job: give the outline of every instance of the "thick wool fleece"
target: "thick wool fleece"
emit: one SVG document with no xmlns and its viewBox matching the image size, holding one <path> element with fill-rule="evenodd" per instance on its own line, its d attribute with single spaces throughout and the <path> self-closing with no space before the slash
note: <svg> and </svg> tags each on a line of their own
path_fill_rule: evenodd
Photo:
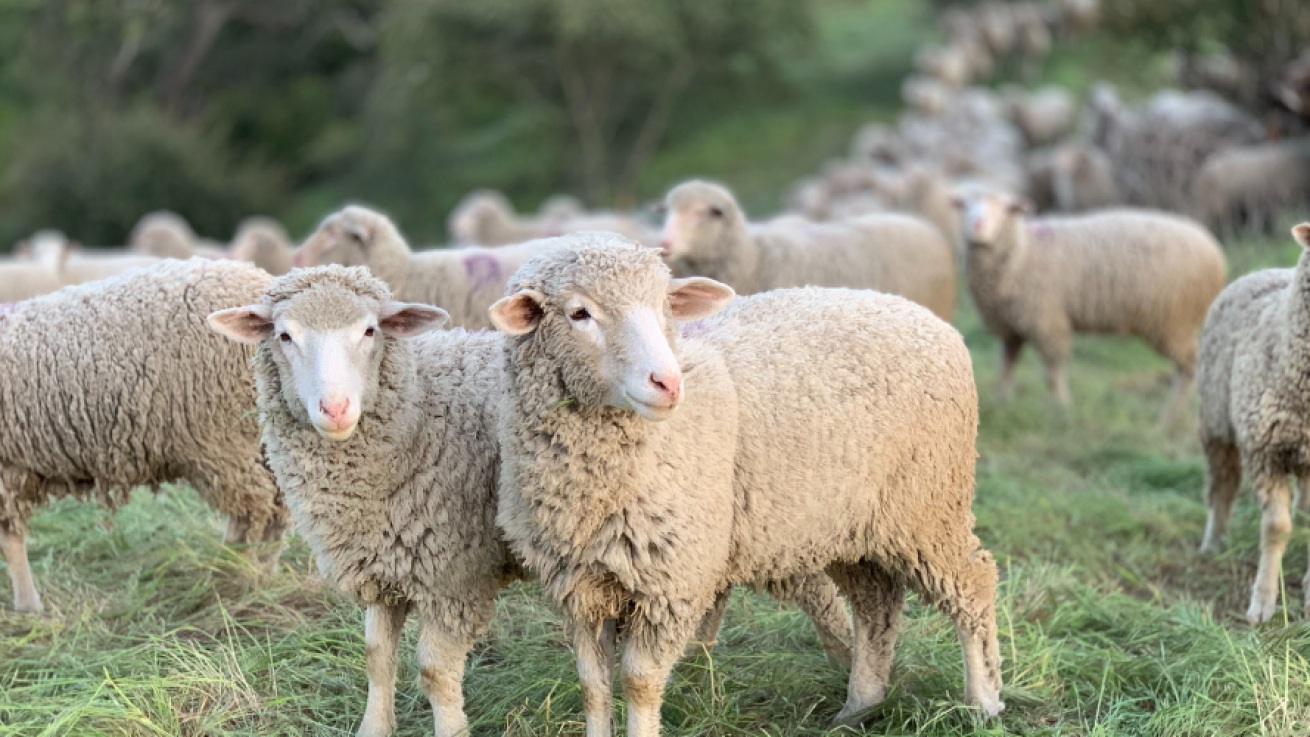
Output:
<svg viewBox="0 0 1310 737">
<path fill-rule="evenodd" d="M 368 266 L 373 274 L 384 281 L 398 300 L 439 306 L 450 314 L 452 325 L 472 330 L 491 328 L 487 309 L 503 295 L 505 283 L 517 268 L 542 249 L 541 241 L 496 248 L 474 247 L 432 250 L 414 253 L 396 227 L 385 215 L 359 206 L 350 206 L 327 218 L 297 252 L 295 262 L 302 267 L 335 263 L 348 266 Z"/>
<path fill-rule="evenodd" d="M 376 391 L 366 395 L 358 430 L 345 442 L 328 441 L 314 430 L 289 378 L 291 369 L 272 338 L 259 347 L 254 361 L 268 462 L 287 498 L 297 531 L 309 542 L 323 576 L 361 604 L 412 605 L 422 617 L 470 643 L 488 627 L 498 589 L 518 573 L 494 526 L 498 454 L 493 396 L 499 384 L 501 337 L 455 330 L 431 333 L 410 340 L 384 337 Z M 312 329 L 336 329 L 358 317 L 363 303 L 375 309 L 392 298 L 386 287 L 363 268 L 298 269 L 276 281 L 262 300 Z"/>
<path fill-rule="evenodd" d="M 210 313 L 255 302 L 271 280 L 266 273 L 243 263 L 193 260 L 166 262 L 22 303 L 0 316 L 0 425 L 10 429 L 0 437 L 0 533 L 22 534 L 35 504 L 66 495 L 95 499 L 110 506 L 125 501 L 131 488 L 186 480 L 216 509 L 242 519 L 247 540 L 280 538 L 285 513 L 275 483 L 262 461 L 249 364 L 251 352 L 212 333 L 205 322 Z"/>
<path fill-rule="evenodd" d="M 1214 549 L 1222 540 L 1243 473 L 1249 477 L 1264 511 L 1262 525 L 1262 554 L 1248 617 L 1257 622 L 1267 620 L 1275 611 L 1279 585 L 1279 563 L 1291 530 L 1289 474 L 1296 477 L 1303 506 L 1310 491 L 1310 299 L 1310 251 L 1306 251 L 1295 269 L 1270 269 L 1243 277 L 1226 288 L 1209 311 L 1200 342 L 1198 386 L 1201 401 L 1200 434 L 1208 465 L 1206 494 L 1210 512 L 1202 549 Z"/>
<path fill-rule="evenodd" d="M 682 646 L 689 612 L 705 600 L 705 588 L 830 571 L 856 611 L 856 651 L 845 721 L 883 698 L 905 585 L 912 586 L 955 620 L 970 663 L 968 697 L 999 712 L 1000 662 L 994 619 L 995 565 L 971 533 L 977 406 L 969 355 L 957 333 L 926 310 L 898 297 L 850 290 L 788 290 L 738 300 L 725 314 L 683 326 L 680 341 L 669 335 L 684 369 L 685 401 L 671 420 L 652 424 L 630 411 L 604 407 L 604 391 L 566 369 L 577 364 L 558 305 L 569 290 L 579 290 L 607 309 L 652 302 L 668 288 L 668 272 L 645 250 L 610 235 L 569 238 L 523 267 L 511 283 L 511 292 L 529 288 L 545 295 L 544 316 L 534 333 L 507 340 L 501 435 L 504 460 L 499 521 L 514 546 L 574 624 L 619 619 L 652 650 Z M 731 485 L 723 484 L 723 457 L 731 456 Z"/>
<path fill-rule="evenodd" d="M 988 329 L 1005 343 L 1009 366 L 1024 342 L 1032 342 L 1050 369 L 1057 392 L 1063 393 L 1062 372 L 1074 333 L 1112 333 L 1139 336 L 1174 364 L 1179 379 L 1167 415 L 1195 374 L 1197 339 L 1208 308 L 1224 286 L 1226 265 L 1219 243 L 1204 227 L 1188 219 L 1159 212 L 1115 208 L 1079 216 L 1026 219 L 1016 214 L 1006 218 L 995 241 L 986 245 L 970 241 L 966 256 L 966 282 Z"/>
<path fill-rule="evenodd" d="M 934 226 L 908 215 L 875 214 L 826 223 L 799 223 L 797 217 L 750 225 L 732 194 L 723 186 L 694 180 L 675 187 L 665 199 L 669 213 L 682 214 L 694 208 L 716 207 L 722 215 L 701 223 L 687 253 L 679 255 L 676 265 L 680 273 L 709 277 L 732 286 L 739 294 L 752 294 L 773 289 L 802 286 L 847 287 L 869 289 L 900 295 L 926 306 L 944 320 L 951 320 L 956 292 L 955 255 L 950 244 Z"/>
</svg>

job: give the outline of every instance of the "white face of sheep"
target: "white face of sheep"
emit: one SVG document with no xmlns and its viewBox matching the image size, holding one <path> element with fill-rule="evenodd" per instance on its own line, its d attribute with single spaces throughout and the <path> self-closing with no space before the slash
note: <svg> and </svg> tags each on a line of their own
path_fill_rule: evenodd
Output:
<svg viewBox="0 0 1310 737">
<path fill-rule="evenodd" d="M 389 302 L 370 310 L 361 301 L 353 300 L 337 313 L 347 317 L 333 320 L 330 327 L 313 326 L 303 319 L 296 319 L 293 300 L 273 308 L 264 304 L 235 308 L 214 313 L 209 318 L 210 327 L 224 336 L 244 344 L 264 344 L 266 350 L 276 351 L 275 360 L 283 374 L 283 383 L 292 388 L 310 423 L 322 437 L 335 441 L 346 441 L 355 431 L 366 404 L 370 402 L 377 389 L 377 369 L 381 361 L 384 334 L 406 339 L 446 324 L 449 316 L 443 310 L 425 305 Z"/>
<path fill-rule="evenodd" d="M 961 229 L 966 241 L 972 244 L 990 245 L 997 241 L 1007 221 L 1017 216 L 1028 213 L 1030 209 L 1027 204 L 1003 195 L 991 194 L 976 194 L 967 196 L 956 196 L 952 198 L 952 205 L 961 212 Z"/>
<path fill-rule="evenodd" d="M 664 287 L 643 295 L 627 294 L 623 300 L 603 300 L 577 287 L 552 296 L 527 288 L 498 301 L 489 311 L 496 328 L 511 336 L 527 336 L 551 343 L 550 355 L 564 365 L 559 368 L 572 398 L 584 406 L 605 406 L 634 411 L 647 420 L 658 421 L 669 418 L 683 399 L 682 373 L 674 348 L 675 330 L 671 322 L 699 319 L 716 313 L 736 296 L 730 287 L 706 278 L 664 279 Z"/>
<path fill-rule="evenodd" d="M 704 254 L 710 244 L 717 242 L 726 226 L 727 210 L 723 206 L 707 202 L 694 202 L 678 208 L 668 207 L 660 245 L 661 255 L 670 259 Z"/>
</svg>

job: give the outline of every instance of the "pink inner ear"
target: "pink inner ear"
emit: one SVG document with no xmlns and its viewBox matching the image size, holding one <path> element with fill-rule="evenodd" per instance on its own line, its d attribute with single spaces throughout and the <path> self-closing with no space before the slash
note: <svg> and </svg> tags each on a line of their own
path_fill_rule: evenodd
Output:
<svg viewBox="0 0 1310 737">
<path fill-rule="evenodd" d="M 379 323 L 384 332 L 401 337 L 408 337 L 420 334 L 445 323 L 448 318 L 448 314 L 439 309 L 425 305 L 403 305 L 389 315 L 382 316 Z"/>
<path fill-rule="evenodd" d="M 694 282 L 680 285 L 669 293 L 670 308 L 674 318 L 682 320 L 695 319 L 712 314 L 720 309 L 736 295 L 725 285 L 706 280 L 702 282 Z"/>
<path fill-rule="evenodd" d="M 1310 224 L 1303 223 L 1294 227 L 1292 231 L 1295 238 L 1304 248 L 1310 249 Z"/>
<path fill-rule="evenodd" d="M 497 328 L 510 335 L 523 335 L 533 330 L 545 315 L 539 300 L 540 295 L 526 290 L 504 298 L 493 305 L 490 310 Z"/>
<path fill-rule="evenodd" d="M 210 317 L 211 324 L 220 332 L 236 340 L 249 343 L 256 343 L 261 341 L 271 333 L 273 325 L 270 319 L 255 307 L 247 307 L 216 313 Z"/>
</svg>

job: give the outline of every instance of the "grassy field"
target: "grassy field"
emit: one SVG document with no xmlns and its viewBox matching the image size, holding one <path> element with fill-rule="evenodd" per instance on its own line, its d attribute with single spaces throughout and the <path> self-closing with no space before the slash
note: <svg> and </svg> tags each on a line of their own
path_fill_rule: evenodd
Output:
<svg viewBox="0 0 1310 737">
<path fill-rule="evenodd" d="M 1240 499 L 1227 552 L 1209 559 L 1196 554 L 1205 515 L 1194 415 L 1166 434 L 1153 423 L 1167 390 L 1168 366 L 1137 340 L 1080 338 L 1071 371 L 1075 408 L 1065 417 L 1049 401 L 1034 356 L 1022 362 L 1014 403 L 998 406 L 994 390 L 998 349 L 965 299 L 956 320 L 973 352 L 983 402 L 977 500 L 978 533 L 1001 565 L 1000 627 L 1008 708 L 1001 720 L 985 724 L 960 705 L 963 666 L 952 629 L 944 618 L 912 600 L 896 657 L 890 696 L 869 721 L 864 734 L 1183 735 L 1298 735 L 1310 732 L 1310 628 L 1300 615 L 1300 578 L 1306 566 L 1305 535 L 1297 534 L 1288 556 L 1287 594 L 1296 605 L 1266 626 L 1251 628 L 1241 619 L 1256 562 L 1257 514 L 1249 494 Z M 31 557 L 49 612 L 39 617 L 0 613 L 0 735 L 351 735 L 362 712 L 366 684 L 361 610 L 324 588 L 301 541 L 292 540 L 279 573 L 259 581 L 240 555 L 221 546 L 219 522 L 188 489 L 154 497 L 142 494 L 116 514 L 86 504 L 59 503 L 34 518 Z M 819 735 L 844 700 L 844 674 L 829 668 L 804 617 L 756 594 L 735 595 L 718 649 L 677 666 L 663 714 L 669 735 Z M 465 686 L 474 735 L 581 735 L 581 708 L 571 658 L 556 617 L 528 585 L 505 592 L 491 633 L 473 654 Z M 412 624 L 406 636 L 398 711 L 402 735 L 431 734 L 432 717 L 416 685 Z M 1234 275 L 1262 265 L 1294 263 L 1298 247 L 1282 237 L 1238 244 L 1229 251 Z M 6 586 L 0 609 L 11 606 Z"/>
</svg>

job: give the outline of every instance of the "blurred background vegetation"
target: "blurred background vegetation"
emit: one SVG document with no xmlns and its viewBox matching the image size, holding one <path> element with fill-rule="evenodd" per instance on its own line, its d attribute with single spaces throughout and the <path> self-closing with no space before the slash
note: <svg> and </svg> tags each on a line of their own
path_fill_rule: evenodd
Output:
<svg viewBox="0 0 1310 737">
<path fill-rule="evenodd" d="M 390 211 L 419 243 L 441 241 L 445 216 L 460 197 L 478 186 L 500 189 L 526 210 L 557 191 L 577 194 L 591 206 L 627 209 L 660 196 L 671 183 L 695 174 L 728 180 L 750 210 L 773 209 L 785 184 L 843 149 L 860 122 L 891 117 L 899 105 L 897 89 L 919 44 L 936 36 L 932 15 L 949 1 L 887 0 L 173 0 L 0 0 L 0 249 L 40 227 L 57 227 L 87 244 L 118 245 L 143 212 L 168 208 L 185 216 L 201 235 L 226 238 L 241 217 L 256 213 L 278 216 L 299 234 L 345 200 L 363 201 Z M 1108 0 L 1105 32 L 1077 42 L 1043 76 L 1078 89 L 1097 76 L 1144 88 L 1155 87 L 1153 55 L 1166 48 L 1226 49 L 1271 67 L 1294 56 L 1310 31 L 1285 22 L 1281 11 L 1305 0 Z"/>
</svg>

